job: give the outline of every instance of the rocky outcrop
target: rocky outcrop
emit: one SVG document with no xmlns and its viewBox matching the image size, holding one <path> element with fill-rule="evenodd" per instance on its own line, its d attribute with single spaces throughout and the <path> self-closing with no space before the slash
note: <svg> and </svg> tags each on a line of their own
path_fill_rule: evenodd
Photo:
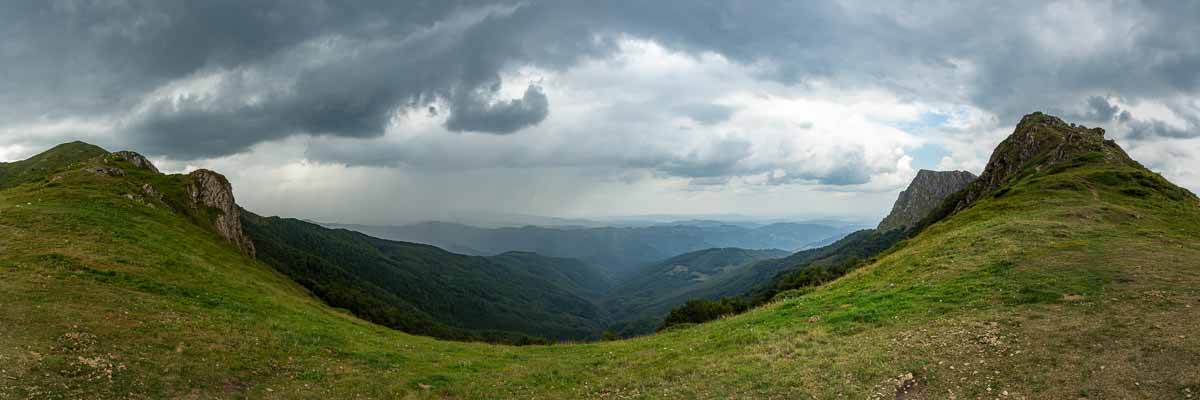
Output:
<svg viewBox="0 0 1200 400">
<path fill-rule="evenodd" d="M 253 257 L 255 253 L 253 244 L 242 228 L 240 207 L 235 203 L 231 185 L 223 175 L 206 169 L 201 169 L 188 174 L 185 190 L 193 206 L 198 209 L 210 208 L 216 210 L 217 214 L 212 220 L 213 227 L 220 236 L 239 247 L 244 254 Z"/>
<path fill-rule="evenodd" d="M 125 171 L 119 168 L 114 167 L 96 166 L 83 167 L 83 171 L 91 173 L 98 175 L 104 175 L 117 177 L 126 175 Z"/>
<path fill-rule="evenodd" d="M 147 183 L 142 186 L 142 194 L 148 198 L 152 199 L 161 203 L 163 199 L 163 195 L 149 183 Z"/>
<path fill-rule="evenodd" d="M 138 168 L 150 170 L 155 173 L 160 173 L 160 171 L 146 158 L 138 153 L 130 151 L 119 151 L 111 154 L 114 158 L 126 161 Z"/>
<path fill-rule="evenodd" d="M 963 210 L 979 199 L 1009 183 L 1028 172 L 1038 172 L 1056 165 L 1073 161 L 1083 157 L 1090 157 L 1089 162 L 1097 162 L 1141 166 L 1127 155 L 1114 141 L 1104 139 L 1104 130 L 1100 128 L 1090 128 L 1065 122 L 1057 117 L 1037 112 L 1022 117 L 1013 134 L 1000 143 L 992 155 L 984 171 L 979 178 L 966 188 L 954 208 L 955 212 Z"/>
<path fill-rule="evenodd" d="M 901 192 L 890 213 L 879 225 L 877 231 L 885 232 L 897 229 L 907 229 L 915 226 L 944 202 L 947 197 L 961 190 L 977 178 L 974 174 L 964 171 L 940 171 L 920 170 L 907 189 Z"/>
</svg>

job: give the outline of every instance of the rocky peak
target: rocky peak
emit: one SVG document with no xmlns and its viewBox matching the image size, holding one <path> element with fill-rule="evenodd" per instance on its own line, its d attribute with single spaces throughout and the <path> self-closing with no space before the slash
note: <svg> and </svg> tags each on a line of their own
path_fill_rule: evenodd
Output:
<svg viewBox="0 0 1200 400">
<path fill-rule="evenodd" d="M 111 154 L 116 158 L 128 162 L 138 168 L 150 170 L 155 173 L 160 173 L 160 171 L 145 157 L 136 152 L 128 151 L 119 151 Z"/>
<path fill-rule="evenodd" d="M 253 257 L 256 251 L 249 237 L 244 234 L 241 222 L 241 211 L 234 198 L 231 183 L 222 175 L 211 170 L 201 169 L 188 174 L 185 190 L 194 208 L 208 207 L 220 211 L 213 221 L 213 226 L 219 235 L 240 248 L 244 254 Z"/>
<path fill-rule="evenodd" d="M 914 227 L 944 202 L 947 197 L 961 190 L 977 178 L 972 173 L 964 171 L 942 171 L 920 170 L 907 189 L 901 192 L 890 213 L 879 225 L 877 230 L 881 232 Z"/>
<path fill-rule="evenodd" d="M 1133 165 L 1140 167 L 1138 163 L 1130 158 L 1114 141 L 1104 139 L 1104 130 L 1100 128 L 1089 128 L 1079 125 L 1066 123 L 1061 118 L 1037 112 L 1022 117 L 1013 134 L 1000 143 L 992 155 L 984 171 L 966 190 L 953 211 L 965 209 L 976 200 L 1001 187 L 1028 171 L 1036 172 L 1057 164 L 1068 162 L 1085 155 L 1095 155 L 1093 162 Z"/>
</svg>

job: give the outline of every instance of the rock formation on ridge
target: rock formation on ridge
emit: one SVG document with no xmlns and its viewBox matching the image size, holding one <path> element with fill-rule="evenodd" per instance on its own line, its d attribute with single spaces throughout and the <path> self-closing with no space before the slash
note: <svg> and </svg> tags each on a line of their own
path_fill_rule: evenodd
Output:
<svg viewBox="0 0 1200 400">
<path fill-rule="evenodd" d="M 185 190 L 194 208 L 208 207 L 217 209 L 220 213 L 214 217 L 213 226 L 219 235 L 240 248 L 244 254 L 254 258 L 255 252 L 253 244 L 249 238 L 244 234 L 241 221 L 241 209 L 235 202 L 231 184 L 224 176 L 211 170 L 199 169 L 188 174 Z"/>
<path fill-rule="evenodd" d="M 1087 128 L 1081 125 L 1069 124 L 1057 117 L 1037 112 L 1022 117 L 1013 134 L 998 145 L 982 174 L 966 188 L 953 208 L 954 212 L 963 210 L 980 198 L 1014 180 L 1026 172 L 1035 172 L 1054 165 L 1072 161 L 1079 157 L 1096 157 L 1097 161 L 1143 167 L 1131 158 L 1114 141 L 1104 139 L 1104 130 L 1100 128 Z M 1032 167 L 1032 171 L 1025 170 Z"/>
<path fill-rule="evenodd" d="M 974 174 L 964 171 L 942 171 L 920 170 L 907 189 L 901 192 L 889 215 L 881 221 L 877 229 L 881 232 L 885 232 L 895 229 L 905 229 L 913 227 L 941 205 L 947 197 L 961 190 L 977 178 Z"/>
</svg>

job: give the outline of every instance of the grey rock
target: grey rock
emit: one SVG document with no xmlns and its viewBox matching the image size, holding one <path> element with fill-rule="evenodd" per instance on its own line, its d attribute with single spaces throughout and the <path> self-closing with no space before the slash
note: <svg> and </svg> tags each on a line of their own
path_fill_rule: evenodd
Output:
<svg viewBox="0 0 1200 400">
<path fill-rule="evenodd" d="M 920 170 L 907 189 L 901 192 L 889 215 L 881 221 L 877 229 L 882 233 L 896 229 L 907 229 L 915 226 L 936 209 L 941 206 L 947 197 L 963 189 L 976 179 L 975 175 L 966 171 L 940 171 Z"/>
<path fill-rule="evenodd" d="M 255 251 L 253 244 L 243 230 L 240 217 L 241 210 L 235 201 L 230 183 L 223 175 L 206 169 L 201 169 L 188 174 L 188 182 L 185 189 L 194 208 L 207 207 L 215 209 L 220 212 L 213 220 L 213 227 L 221 237 L 234 244 L 247 256 L 254 257 Z"/>
<path fill-rule="evenodd" d="M 149 170 L 156 173 L 160 173 L 158 169 L 146 158 L 138 153 L 130 151 L 119 151 L 111 154 L 116 158 L 123 160 L 128 162 L 136 167 Z"/>
</svg>

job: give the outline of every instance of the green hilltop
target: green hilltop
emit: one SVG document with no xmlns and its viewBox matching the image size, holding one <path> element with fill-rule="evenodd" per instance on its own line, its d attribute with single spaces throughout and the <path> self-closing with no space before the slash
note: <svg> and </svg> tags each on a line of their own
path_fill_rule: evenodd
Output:
<svg viewBox="0 0 1200 400">
<path fill-rule="evenodd" d="M 0 399 L 17 398 L 684 398 L 1186 398 L 1200 395 L 1200 210 L 1197 197 L 1133 162 L 1098 132 L 1037 113 L 1026 117 L 978 180 L 954 197 L 909 237 L 832 282 L 776 300 L 739 315 L 628 340 L 548 346 L 515 346 L 444 341 L 397 332 L 326 305 L 301 286 L 225 238 L 212 209 L 188 209 L 188 176 L 157 175 L 104 153 L 14 174 L 6 163 L 0 178 L 15 184 L 0 193 Z M 164 200 L 143 190 L 148 183 Z"/>
<path fill-rule="evenodd" d="M 28 159 L 10 163 L 0 163 L 0 189 L 8 188 L 26 183 L 44 180 L 51 173 L 108 153 L 105 149 L 93 145 L 77 141 L 59 145 Z"/>
</svg>

